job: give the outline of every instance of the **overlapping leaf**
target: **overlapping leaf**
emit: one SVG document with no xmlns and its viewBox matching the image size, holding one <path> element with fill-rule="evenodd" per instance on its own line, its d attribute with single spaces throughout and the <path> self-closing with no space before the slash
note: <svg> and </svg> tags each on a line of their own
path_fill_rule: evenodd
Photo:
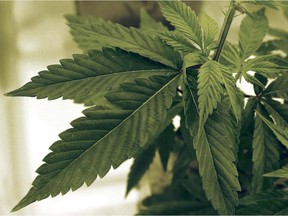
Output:
<svg viewBox="0 0 288 216">
<path fill-rule="evenodd" d="M 141 149 L 155 140 L 161 131 L 166 118 L 167 112 L 172 103 L 173 98 L 175 94 L 179 75 L 172 76 L 154 76 L 150 78 L 145 78 L 137 79 L 132 83 L 122 84 L 120 88 L 106 95 L 107 99 L 112 102 L 110 106 L 98 106 L 89 108 L 83 112 L 85 116 L 74 121 L 70 124 L 74 127 L 67 130 L 59 135 L 61 139 L 53 144 L 50 148 L 53 151 L 44 158 L 44 164 L 37 170 L 38 176 L 33 182 L 33 186 L 25 197 L 14 207 L 13 211 L 18 210 L 38 200 L 44 199 L 51 195 L 53 197 L 60 193 L 65 194 L 71 189 L 74 191 L 84 184 L 90 185 L 96 178 L 105 176 L 111 167 L 116 168 L 124 161 L 128 158 L 135 157 Z"/>
<path fill-rule="evenodd" d="M 159 1 L 160 7 L 163 14 L 166 19 L 178 30 L 183 33 L 186 37 L 190 39 L 201 49 L 203 49 L 202 32 L 200 24 L 198 19 L 194 11 L 188 6 L 182 2 L 178 0 L 174 0 L 176 1 Z"/>
<path fill-rule="evenodd" d="M 158 33 L 159 37 L 163 40 L 169 45 L 176 49 L 185 53 L 189 53 L 197 51 L 200 51 L 196 48 L 195 48 L 191 40 L 182 35 L 183 34 L 177 31 L 168 31 L 164 32 Z"/>
<path fill-rule="evenodd" d="M 287 193 L 279 190 L 274 191 L 270 192 L 265 192 L 253 195 L 248 196 L 240 200 L 241 206 L 237 212 L 238 215 L 287 215 L 288 211 L 287 204 L 288 206 L 288 198 Z"/>
<path fill-rule="evenodd" d="M 266 95 L 264 96 L 273 98 L 271 97 L 281 98 L 287 100 L 288 98 L 288 87 L 287 89 L 288 83 L 288 74 L 286 73 L 279 77 L 274 81 L 264 90 L 263 95 Z"/>
<path fill-rule="evenodd" d="M 159 32 L 166 31 L 169 29 L 162 23 L 163 22 L 157 21 L 150 16 L 145 9 L 141 8 L 140 13 L 140 29 L 143 29 L 149 31 L 155 31 Z"/>
<path fill-rule="evenodd" d="M 7 93 L 11 96 L 27 96 L 36 97 L 39 99 L 48 97 L 49 101 L 61 97 L 65 99 L 73 99 L 75 102 L 84 103 L 88 105 L 94 104 L 98 97 L 102 97 L 105 92 L 109 90 L 117 87 L 122 83 L 134 80 L 135 78 L 146 77 L 159 74 L 168 74 L 174 70 L 172 69 L 135 54 L 126 52 L 119 49 L 114 50 L 110 49 L 103 49 L 103 51 L 89 51 L 87 55 L 74 55 L 74 59 L 68 59 L 60 60 L 61 65 L 54 65 L 48 66 L 48 70 L 40 72 L 38 76 L 33 77 L 32 81 L 17 90 Z"/>
<path fill-rule="evenodd" d="M 288 176 L 288 165 L 286 165 L 280 169 L 274 171 L 269 173 L 264 174 L 264 177 L 273 177 L 282 178 L 286 178 L 287 180 Z"/>
<path fill-rule="evenodd" d="M 84 24 L 78 24 L 73 22 L 68 25 L 74 30 L 77 31 L 81 34 L 86 37 L 87 40 L 91 40 L 91 42 L 98 41 L 102 44 L 108 44 L 112 47 L 118 47 L 125 50 L 140 54 L 140 55 L 174 68 L 177 69 L 181 68 L 182 63 L 180 55 L 177 51 L 174 51 L 171 47 L 167 45 L 156 35 L 149 32 L 143 31 L 133 28 L 127 28 L 118 24 L 114 24 L 109 22 Z"/>
<path fill-rule="evenodd" d="M 207 199 L 211 201 L 212 205 L 217 211 L 220 214 L 234 214 L 235 208 L 238 204 L 238 196 L 236 191 L 240 190 L 240 186 L 237 177 L 237 170 L 235 165 L 233 162 L 235 158 L 233 150 L 235 144 L 230 142 L 231 139 L 235 142 L 234 134 L 230 134 L 226 127 L 227 127 L 226 123 L 217 111 L 214 111 L 212 115 L 210 115 L 206 122 L 204 127 L 200 130 L 194 139 L 193 144 L 196 151 L 196 154 L 199 165 L 199 171 L 202 178 L 203 189 L 204 189 Z M 227 107 L 220 107 L 225 111 Z"/>
<path fill-rule="evenodd" d="M 71 33 L 75 42 L 77 43 L 78 47 L 84 50 L 102 50 L 103 47 L 111 47 L 106 43 L 102 43 L 96 39 L 92 39 L 88 38 L 84 35 L 73 29 L 71 29 Z M 71 23 L 81 25 L 100 24 L 105 22 L 102 18 L 98 18 L 92 17 L 89 18 L 81 16 L 70 15 L 66 15 L 65 18 L 67 19 L 68 23 Z"/>
<path fill-rule="evenodd" d="M 203 42 L 205 46 L 205 48 L 209 47 L 214 41 L 218 33 L 218 25 L 216 21 L 212 18 L 209 16 L 203 11 L 200 15 L 200 21 L 203 32 Z"/>
<path fill-rule="evenodd" d="M 260 10 L 252 13 L 253 18 L 248 16 L 245 17 L 241 23 L 240 27 L 239 36 L 239 45 L 242 59 L 244 60 L 255 52 L 258 48 L 263 40 L 264 36 L 267 34 L 268 28 L 268 23 L 267 19 L 265 15 L 265 11 L 266 10 L 262 9 Z"/>
<path fill-rule="evenodd" d="M 129 173 L 127 182 L 126 195 L 127 196 L 132 189 L 139 184 L 140 181 L 150 166 L 153 161 L 155 155 L 156 149 L 156 145 L 150 145 L 147 149 L 143 150 L 140 154 L 136 156 L 135 160 L 134 160 Z"/>
<path fill-rule="evenodd" d="M 195 136 L 197 133 L 199 125 L 199 112 L 198 105 L 197 84 L 197 72 L 193 75 L 190 70 L 187 74 L 186 82 L 184 79 L 185 84 L 183 87 L 183 98 L 185 117 L 185 124 L 189 130 L 192 136 Z"/>
<path fill-rule="evenodd" d="M 238 197 L 236 191 L 241 189 L 240 188 L 237 178 L 237 172 L 234 162 L 237 149 L 237 137 L 240 130 L 240 124 L 237 134 L 233 124 L 231 116 L 227 110 L 231 109 L 230 107 L 229 100 L 223 101 L 212 114 L 208 115 L 206 123 L 201 125 L 198 120 L 202 113 L 198 109 L 198 100 L 200 100 L 196 93 L 196 77 L 191 72 L 187 74 L 186 82 L 183 91 L 183 98 L 186 121 L 186 125 L 194 138 L 193 143 L 199 165 L 199 169 L 202 180 L 203 187 L 206 194 L 207 199 L 211 201 L 213 207 L 217 210 L 219 214 L 233 214 L 238 202 Z M 222 76 L 221 72 L 219 67 L 218 77 Z M 222 87 L 215 91 L 222 92 Z M 207 103 L 211 103 L 211 101 L 207 101 Z M 201 71 L 199 73 L 200 76 Z"/>
<path fill-rule="evenodd" d="M 288 128 L 283 128 L 278 125 L 273 124 L 272 122 L 267 119 L 262 115 L 258 112 L 257 113 L 257 114 L 266 124 L 273 132 L 274 134 L 281 143 L 287 147 L 288 147 Z"/>
<path fill-rule="evenodd" d="M 252 188 L 254 193 L 258 193 L 261 192 L 267 188 L 268 180 L 263 178 L 263 174 L 270 172 L 278 168 L 278 161 L 280 157 L 278 147 L 278 142 L 273 133 L 269 128 L 263 121 L 262 119 L 257 116 L 255 118 L 255 127 L 253 137 L 253 155 L 252 159 L 253 163 L 253 169 Z M 261 109 L 258 104 L 257 110 L 262 113 Z"/>
<path fill-rule="evenodd" d="M 273 100 L 263 100 L 263 103 L 265 108 L 273 118 L 276 124 L 283 128 L 284 128 L 288 127 L 288 105 L 284 103 L 283 104 L 277 101 Z"/>
<path fill-rule="evenodd" d="M 241 105 L 241 99 L 238 93 L 238 89 L 236 86 L 236 82 L 229 68 L 222 65 L 221 65 L 220 69 L 222 74 L 222 78 L 223 82 L 231 103 L 233 111 L 237 121 L 239 121 L 241 117 L 242 108 Z"/>
<path fill-rule="evenodd" d="M 223 88 L 222 86 L 223 82 L 220 65 L 216 62 L 211 60 L 203 64 L 199 70 L 198 78 L 197 82 L 198 84 L 197 89 L 198 87 L 198 93 L 199 115 L 200 113 L 199 119 L 200 127 L 202 127 L 208 117 L 213 111 L 217 106 L 218 102 L 221 100 L 221 96 L 223 93 Z"/>
<path fill-rule="evenodd" d="M 277 59 L 277 57 L 275 56 L 269 55 L 265 56 L 266 55 L 258 57 L 247 61 L 243 66 L 243 70 L 248 71 L 254 71 L 259 73 L 264 76 L 268 78 L 274 78 L 280 75 L 288 69 L 286 66 L 286 68 L 276 63 Z"/>
<path fill-rule="evenodd" d="M 233 72 L 238 72 L 240 71 L 241 63 L 241 59 L 239 55 L 239 50 L 238 46 L 228 42 L 226 42 L 222 51 L 220 59 L 220 63 L 231 68 L 232 71 L 233 69 Z"/>
</svg>

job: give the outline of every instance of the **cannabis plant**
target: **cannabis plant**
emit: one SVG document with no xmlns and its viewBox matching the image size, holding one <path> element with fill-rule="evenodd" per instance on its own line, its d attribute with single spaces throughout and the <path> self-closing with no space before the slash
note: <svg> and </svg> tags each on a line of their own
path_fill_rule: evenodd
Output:
<svg viewBox="0 0 288 216">
<path fill-rule="evenodd" d="M 141 11 L 141 23 L 139 28 L 129 28 L 98 18 L 87 18 L 76 16 L 66 16 L 75 40 L 84 51 L 84 54 L 75 54 L 72 59 L 62 59 L 58 65 L 50 65 L 22 87 L 6 95 L 13 96 L 27 96 L 51 100 L 59 98 L 71 99 L 88 107 L 83 112 L 84 116 L 72 121 L 70 129 L 59 134 L 60 139 L 50 146 L 51 152 L 43 159 L 44 164 L 37 169 L 38 175 L 28 193 L 12 210 L 16 211 L 36 201 L 55 196 L 76 190 L 84 184 L 91 185 L 97 177 L 103 178 L 111 168 L 115 169 L 128 159 L 135 158 L 128 177 L 127 193 L 137 185 L 149 167 L 157 153 L 160 157 L 163 170 L 167 170 L 167 163 L 170 155 L 176 155 L 172 170 L 173 177 L 170 183 L 160 193 L 152 194 L 145 198 L 139 208 L 138 214 L 288 214 L 288 196 L 285 178 L 288 178 L 287 152 L 288 140 L 288 58 L 288 32 L 283 29 L 270 28 L 265 13 L 265 7 L 274 8 L 275 12 L 287 14 L 287 3 L 281 2 L 249 0 L 250 1 L 231 1 L 225 15 L 225 19 L 219 34 L 217 22 L 203 11 L 198 17 L 192 9 L 180 1 L 160 1 L 159 5 L 165 18 L 175 28 L 169 29 L 160 22 L 153 20 L 146 11 Z M 226 40 L 233 19 L 239 15 L 243 17 L 239 30 L 238 43 L 234 44 Z M 239 85 L 244 79 L 253 86 L 255 95 L 244 94 Z M 176 126 L 171 122 L 175 116 L 181 117 L 180 126 Z M 256 5 L 252 11 L 248 6 L 252 4 Z"/>
</svg>

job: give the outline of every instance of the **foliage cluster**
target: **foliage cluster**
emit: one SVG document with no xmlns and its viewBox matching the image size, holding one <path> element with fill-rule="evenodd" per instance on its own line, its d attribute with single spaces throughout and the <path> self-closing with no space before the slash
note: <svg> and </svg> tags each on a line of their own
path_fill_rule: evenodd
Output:
<svg viewBox="0 0 288 216">
<path fill-rule="evenodd" d="M 59 135 L 60 139 L 50 147 L 51 152 L 43 159 L 44 164 L 37 169 L 38 175 L 26 196 L 13 208 L 14 212 L 36 201 L 66 193 L 70 190 L 75 191 L 84 184 L 91 185 L 97 177 L 103 178 L 112 167 L 116 170 L 126 159 L 135 158 L 128 177 L 127 193 L 137 185 L 151 164 L 156 153 L 159 153 L 163 170 L 167 170 L 167 163 L 171 154 L 177 155 L 172 169 L 173 177 L 171 183 L 159 194 L 152 194 L 143 201 L 139 214 L 287 214 L 288 195 L 285 178 L 288 178 L 287 152 L 288 140 L 288 58 L 288 31 L 270 28 L 265 13 L 265 6 L 287 13 L 287 3 L 280 2 L 251 0 L 247 1 L 231 1 L 222 27 L 219 31 L 217 22 L 203 11 L 198 17 L 192 9 L 180 1 L 159 1 L 162 13 L 175 29 L 170 30 L 161 23 L 154 20 L 142 9 L 141 14 L 141 28 L 129 28 L 97 18 L 87 18 L 76 16 L 66 16 L 75 40 L 86 53 L 73 55 L 73 59 L 62 59 L 58 65 L 50 65 L 22 87 L 6 95 L 13 96 L 26 96 L 52 100 L 59 98 L 69 99 L 89 107 L 83 111 L 84 116 L 73 121 L 70 128 Z M 239 28 L 238 44 L 229 43 L 226 39 L 232 21 L 236 15 L 245 16 Z M 245 95 L 237 84 L 244 79 L 254 87 L 255 95 Z M 180 127 L 176 127 L 171 122 L 176 115 L 181 117 Z M 250 4 L 256 4 L 260 8 L 251 12 L 245 7 Z M 266 35 L 273 36 L 268 40 L 263 40 Z"/>
</svg>

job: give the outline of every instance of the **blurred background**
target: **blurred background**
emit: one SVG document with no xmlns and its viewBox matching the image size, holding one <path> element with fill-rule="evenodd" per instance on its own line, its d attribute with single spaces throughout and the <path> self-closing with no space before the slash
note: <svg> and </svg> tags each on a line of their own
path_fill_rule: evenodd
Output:
<svg viewBox="0 0 288 216">
<path fill-rule="evenodd" d="M 96 1 L 80 2 L 68 1 L 0 1 L 0 133 L 0 215 L 8 215 L 11 209 L 26 193 L 30 188 L 32 182 L 36 175 L 34 171 L 42 164 L 42 160 L 49 152 L 48 148 L 54 141 L 58 140 L 58 134 L 70 127 L 69 123 L 74 119 L 80 116 L 84 106 L 68 101 L 59 99 L 54 101 L 40 100 L 33 98 L 12 98 L 4 97 L 3 93 L 16 89 L 27 82 L 41 70 L 45 70 L 47 65 L 57 64 L 60 58 L 71 58 L 72 54 L 82 52 L 73 41 L 63 15 L 68 14 L 75 14 L 99 16 L 126 25 L 132 25 L 137 26 L 139 22 L 139 8 L 144 7 L 153 17 L 161 19 L 154 1 L 138 1 L 130 2 Z M 12 215 L 121 215 L 131 215 L 136 212 L 137 203 L 142 195 L 134 190 L 125 200 L 126 178 L 131 161 L 127 161 L 115 171 L 113 170 L 102 180 L 98 180 L 88 188 L 84 186 L 75 192 L 69 193 L 63 197 L 61 195 L 53 199 L 49 198 L 31 205 Z M 196 11 L 203 10 L 218 21 L 219 25 L 223 22 L 224 16 L 222 11 L 227 9 L 228 1 L 190 1 L 189 3 Z M 229 38 L 234 42 L 237 38 L 237 28 L 243 16 L 239 16 L 234 21 Z M 267 10 L 273 20 L 269 22 L 276 27 L 281 19 L 281 25 L 287 25 L 283 21 L 281 13 L 276 13 L 280 16 L 275 16 L 275 11 Z M 246 93 L 253 94 L 252 88 L 244 83 L 243 87 Z"/>
</svg>

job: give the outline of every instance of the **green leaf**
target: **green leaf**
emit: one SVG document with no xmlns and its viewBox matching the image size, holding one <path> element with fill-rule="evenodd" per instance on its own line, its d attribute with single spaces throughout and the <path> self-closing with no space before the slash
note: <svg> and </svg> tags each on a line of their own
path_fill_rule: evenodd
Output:
<svg viewBox="0 0 288 216">
<path fill-rule="evenodd" d="M 238 196 L 236 191 L 240 191 L 240 186 L 237 177 L 237 170 L 233 161 L 235 161 L 235 157 L 232 149 L 235 144 L 229 141 L 234 139 L 226 128 L 226 122 L 222 118 L 217 109 L 207 120 L 203 128 L 201 128 L 193 141 L 194 147 L 196 151 L 197 160 L 199 164 L 199 171 L 202 178 L 203 189 L 204 189 L 207 199 L 211 201 L 213 207 L 220 214 L 234 214 L 235 208 L 238 204 Z M 226 108 L 221 106 L 222 111 L 220 113 L 225 111 Z"/>
<path fill-rule="evenodd" d="M 202 27 L 203 33 L 203 39 L 204 47 L 207 48 L 213 43 L 218 33 L 218 25 L 216 21 L 205 13 L 206 12 L 202 11 L 199 18 L 200 18 L 200 23 Z"/>
<path fill-rule="evenodd" d="M 260 88 L 264 89 L 265 87 L 262 82 L 255 77 L 256 76 L 251 75 L 244 71 L 242 74 L 246 81 L 254 85 L 258 85 Z"/>
<path fill-rule="evenodd" d="M 286 215 L 288 212 L 288 207 L 287 209 L 288 202 L 288 198 L 287 193 L 280 191 L 274 191 L 270 192 L 265 192 L 253 195 L 247 196 L 244 199 L 240 200 L 241 206 L 237 212 L 237 214 L 242 215 Z"/>
<path fill-rule="evenodd" d="M 225 65 L 221 65 L 221 67 L 220 67 L 223 79 L 222 79 L 226 90 L 229 97 L 230 102 L 232 106 L 233 110 L 235 116 L 237 121 L 240 121 L 242 109 L 240 100 L 241 100 L 238 93 L 238 87 L 237 89 L 235 78 L 233 77 L 231 72 L 229 68 L 224 66 Z"/>
<path fill-rule="evenodd" d="M 266 86 L 268 81 L 267 77 L 260 75 L 262 74 L 256 73 L 254 74 L 256 75 L 254 75 L 257 80 L 261 82 L 263 86 Z M 253 83 L 253 87 L 255 95 L 260 96 L 264 89 L 258 85 L 254 84 Z"/>
<path fill-rule="evenodd" d="M 255 53 L 255 52 L 258 48 L 263 40 L 264 37 L 267 33 L 268 29 L 268 23 L 267 19 L 265 15 L 265 10 L 263 9 L 258 10 L 260 11 L 254 12 L 252 14 L 253 18 L 246 16 L 242 21 L 240 26 L 239 37 L 239 44 L 241 56 L 243 61 L 251 55 Z"/>
<path fill-rule="evenodd" d="M 148 207 L 148 208 L 141 208 L 137 215 L 188 215 L 186 214 L 191 215 L 198 214 L 202 215 L 205 214 L 209 215 L 214 213 L 209 204 L 202 204 L 197 202 L 193 202 L 188 200 L 175 200 L 171 201 L 166 201 L 158 203 Z"/>
<path fill-rule="evenodd" d="M 222 51 L 220 58 L 220 63 L 231 68 L 232 72 L 239 72 L 242 63 L 239 54 L 239 50 L 238 46 L 228 42 L 227 40 Z"/>
<path fill-rule="evenodd" d="M 149 168 L 154 158 L 156 150 L 156 145 L 150 145 L 138 155 L 136 157 L 131 167 L 130 171 L 128 175 L 127 185 L 126 192 L 126 197 L 132 189 L 137 186 L 142 178 Z"/>
<path fill-rule="evenodd" d="M 281 143 L 287 147 L 288 147 L 288 133 L 287 128 L 284 129 L 279 126 L 274 124 L 263 116 L 258 112 L 256 111 L 257 114 L 266 124 L 273 132 L 274 134 Z"/>
<path fill-rule="evenodd" d="M 266 6 L 274 9 L 278 9 L 277 6 L 276 2 L 273 0 L 245 0 L 241 2 L 246 3 L 250 3 L 258 5 Z"/>
<path fill-rule="evenodd" d="M 105 22 L 98 24 L 79 24 L 69 23 L 69 25 L 73 30 L 77 31 L 87 38 L 87 40 L 91 40 L 92 42 L 96 40 L 104 44 L 108 44 L 113 47 L 118 47 L 125 50 L 140 54 L 140 55 L 174 68 L 177 69 L 181 68 L 182 62 L 180 54 L 176 51 L 174 51 L 171 47 L 166 45 L 157 35 L 141 30 L 133 28 L 127 28 L 118 24 L 114 24 L 109 22 Z"/>
<path fill-rule="evenodd" d="M 286 73 L 281 76 L 280 76 L 274 81 L 263 91 L 263 95 L 270 98 L 275 97 L 275 98 L 279 98 L 287 100 L 288 98 L 288 87 L 287 89 L 288 83 L 288 74 Z"/>
<path fill-rule="evenodd" d="M 288 69 L 287 65 L 286 67 L 284 67 L 282 66 L 277 64 L 277 60 L 278 58 L 277 56 L 269 55 L 262 55 L 264 56 L 259 56 L 252 59 L 250 59 L 243 64 L 243 71 L 252 71 L 257 72 L 264 76 L 268 78 L 274 78 L 287 71 Z"/>
<path fill-rule="evenodd" d="M 288 178 L 288 165 L 285 166 L 280 169 L 276 170 L 272 172 L 267 173 L 262 176 L 266 177 L 270 177 L 283 178 Z"/>
<path fill-rule="evenodd" d="M 167 166 L 170 154 L 170 153 L 173 149 L 173 146 L 175 146 L 175 137 L 174 126 L 172 125 L 170 125 L 161 133 L 156 142 L 156 144 L 158 147 L 158 151 L 160 156 L 160 160 L 164 171 L 166 172 L 167 170 Z"/>
<path fill-rule="evenodd" d="M 166 118 L 167 112 L 172 103 L 173 97 L 175 96 L 179 75 L 173 76 L 155 76 L 148 78 L 135 79 L 135 82 L 122 84 L 120 88 L 105 95 L 112 105 L 91 107 L 83 112 L 85 116 L 74 121 L 70 124 L 74 127 L 67 130 L 59 135 L 61 139 L 53 144 L 50 148 L 52 152 L 45 157 L 43 161 L 45 162 L 37 171 L 38 175 L 32 184 L 33 186 L 25 197 L 14 207 L 12 211 L 18 210 L 38 200 L 46 199 L 50 194 L 53 197 L 61 193 L 66 194 L 71 188 L 73 192 L 84 184 L 91 185 L 97 177 L 104 177 L 112 166 L 115 169 L 128 158 L 132 158 L 139 154 L 140 150 L 155 141 L 163 127 Z"/>
<path fill-rule="evenodd" d="M 253 174 L 252 183 L 252 187 L 253 193 L 257 193 L 261 192 L 266 189 L 270 189 L 271 183 L 264 179 L 263 174 L 274 170 L 278 168 L 278 161 L 280 157 L 278 147 L 278 142 L 271 130 L 269 128 L 257 114 L 255 120 L 255 127 L 253 137 L 253 154 L 252 158 L 253 164 L 253 168 L 252 172 Z M 257 111 L 261 113 L 267 117 L 269 117 L 264 112 L 258 104 Z"/>
<path fill-rule="evenodd" d="M 205 56 L 202 54 L 198 52 L 192 52 L 194 53 L 189 53 L 184 56 L 183 66 L 182 67 L 182 71 L 185 71 L 187 74 L 187 69 L 191 67 L 192 68 L 200 68 L 200 66 L 204 64 L 207 60 Z"/>
<path fill-rule="evenodd" d="M 283 103 L 282 105 L 280 102 L 273 100 L 269 99 L 271 100 L 262 100 L 262 104 L 263 103 L 266 110 L 267 110 L 274 120 L 276 124 L 283 128 L 287 128 L 288 126 L 288 104 Z"/>
<path fill-rule="evenodd" d="M 167 31 L 168 29 L 168 27 L 164 26 L 163 22 L 157 21 L 149 15 L 147 11 L 143 8 L 141 8 L 140 11 L 140 29 L 143 29 L 149 31 Z"/>
<path fill-rule="evenodd" d="M 269 28 L 268 31 L 269 35 L 284 39 L 287 39 L 288 37 L 288 32 L 284 30 L 275 28 Z"/>
<path fill-rule="evenodd" d="M 159 4 L 164 17 L 174 26 L 176 27 L 176 30 L 178 30 L 183 33 L 186 37 L 193 41 L 199 48 L 203 50 L 202 33 L 201 27 L 198 19 L 194 11 L 188 6 L 184 3 L 178 0 L 174 0 L 176 1 L 159 1 Z"/>
<path fill-rule="evenodd" d="M 159 37 L 169 45 L 176 49 L 177 50 L 186 53 L 192 53 L 198 51 L 199 51 L 193 44 L 193 42 L 189 39 L 184 36 L 181 32 L 175 31 L 164 31 L 166 32 L 157 33 Z"/>
<path fill-rule="evenodd" d="M 217 106 L 218 102 L 220 102 L 221 98 L 222 93 L 223 95 L 223 87 L 222 89 L 223 80 L 221 71 L 220 64 L 215 61 L 209 60 L 211 61 L 208 61 L 200 67 L 198 77 L 198 93 L 199 115 L 200 113 L 199 120 L 199 127 L 202 127 L 208 117 L 213 111 Z"/>
<path fill-rule="evenodd" d="M 103 47 L 110 47 L 108 44 L 104 43 L 102 43 L 96 39 L 90 40 L 92 39 L 87 39 L 87 37 L 77 31 L 73 29 L 70 30 L 72 31 L 70 31 L 72 35 L 74 40 L 82 50 L 99 50 L 101 51 Z M 82 25 L 98 24 L 105 23 L 105 22 L 102 18 L 90 17 L 87 18 L 87 17 L 72 15 L 66 15 L 65 18 L 67 19 L 68 23 Z"/>
<path fill-rule="evenodd" d="M 197 70 L 194 70 L 195 74 L 192 74 L 193 71 L 188 71 L 186 76 L 187 76 L 185 81 L 184 79 L 183 94 L 183 99 L 185 118 L 185 124 L 186 126 L 189 130 L 192 136 L 195 136 L 197 133 L 199 125 L 199 111 L 198 107 L 197 82 Z"/>
<path fill-rule="evenodd" d="M 249 98 L 245 106 L 242 117 L 241 124 L 241 133 L 242 135 L 246 133 L 251 131 L 251 128 L 253 131 L 254 125 L 254 119 L 255 111 L 257 104 L 257 102 L 256 97 L 252 97 L 250 98 Z"/>
<path fill-rule="evenodd" d="M 74 99 L 75 102 L 82 103 L 89 105 L 95 104 L 95 101 L 103 97 L 104 93 L 110 90 L 118 87 L 121 83 L 133 81 L 135 78 L 146 77 L 159 74 L 165 74 L 169 75 L 174 70 L 165 66 L 135 54 L 126 52 L 119 49 L 114 50 L 105 48 L 102 52 L 98 51 L 89 51 L 87 55 L 74 55 L 74 59 L 66 59 L 60 60 L 61 65 L 52 65 L 47 67 L 48 71 L 41 71 L 38 76 L 33 77 L 31 82 L 18 89 L 7 94 L 10 96 L 24 96 L 37 97 L 38 99 L 47 98 L 51 100 L 63 97 L 63 99 Z M 175 69 L 173 73 L 177 73 Z"/>
<path fill-rule="evenodd" d="M 226 95 L 222 100 L 220 104 L 218 105 L 219 107 L 217 110 L 221 116 L 224 124 L 226 128 L 227 134 L 228 134 L 226 138 L 227 138 L 228 142 L 230 142 L 232 146 L 231 150 L 232 150 L 236 159 L 237 159 L 240 140 L 239 139 L 241 128 L 241 121 L 237 120 L 233 111 L 230 99 Z M 244 98 L 243 97 L 241 102 L 239 99 L 239 103 L 238 105 L 240 109 L 240 113 L 242 113 L 242 110 L 244 106 L 244 101 L 243 103 Z M 240 95 L 238 95 L 238 96 L 240 100 Z"/>
</svg>

